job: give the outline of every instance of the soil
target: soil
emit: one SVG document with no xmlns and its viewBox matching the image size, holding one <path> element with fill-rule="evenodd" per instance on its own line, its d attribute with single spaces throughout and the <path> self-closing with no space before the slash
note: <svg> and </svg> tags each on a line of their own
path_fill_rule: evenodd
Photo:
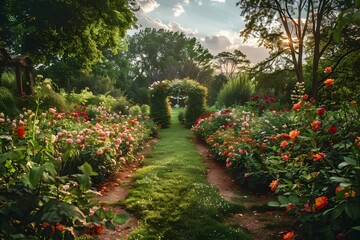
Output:
<svg viewBox="0 0 360 240">
<path fill-rule="evenodd" d="M 235 183 L 234 177 L 228 174 L 224 166 L 213 160 L 211 156 L 208 153 L 208 147 L 200 142 L 196 142 L 197 149 L 203 160 L 207 165 L 208 169 L 207 180 L 218 189 L 220 194 L 229 202 L 241 205 L 245 207 L 245 210 L 231 215 L 227 217 L 226 222 L 228 224 L 235 227 L 239 227 L 251 235 L 257 240 L 267 240 L 282 239 L 282 236 L 288 231 L 286 229 L 291 221 L 285 212 L 278 209 L 270 209 L 267 205 L 268 202 L 276 200 L 274 196 L 267 194 L 263 195 L 257 194 L 253 194 Z"/>
<path fill-rule="evenodd" d="M 132 185 L 136 170 L 140 167 L 139 163 L 135 163 L 124 167 L 111 176 L 104 182 L 102 186 L 103 192 L 102 196 L 96 197 L 104 207 L 106 209 L 112 209 L 116 213 L 124 213 L 130 218 L 125 224 L 121 225 L 115 225 L 116 228 L 115 231 L 104 229 L 101 235 L 94 239 L 111 240 L 126 239 L 130 234 L 139 224 L 139 219 L 135 216 L 125 210 L 121 203 L 125 200 Z"/>
<path fill-rule="evenodd" d="M 218 189 L 220 194 L 229 202 L 244 206 L 245 210 L 229 215 L 226 220 L 226 223 L 234 227 L 239 227 L 251 235 L 257 240 L 267 240 L 282 239 L 282 237 L 287 231 L 286 226 L 288 226 L 290 221 L 284 211 L 271 210 L 265 205 L 270 201 L 274 201 L 274 197 L 270 195 L 257 195 L 243 189 L 234 181 L 234 177 L 228 174 L 223 166 L 213 160 L 208 153 L 208 146 L 194 140 L 194 142 L 201 157 L 207 165 L 208 172 L 207 177 L 208 181 Z M 129 220 L 125 224 L 116 226 L 116 230 L 112 231 L 104 229 L 103 233 L 95 239 L 109 240 L 126 239 L 130 234 L 139 224 L 139 219 L 135 216 L 125 210 L 121 203 L 126 197 L 132 185 L 136 170 L 140 167 L 139 164 L 132 164 L 120 170 L 108 179 L 103 185 L 107 188 L 102 195 L 98 197 L 98 200 L 106 205 L 110 205 L 113 210 L 117 213 L 125 213 L 129 216 Z"/>
</svg>

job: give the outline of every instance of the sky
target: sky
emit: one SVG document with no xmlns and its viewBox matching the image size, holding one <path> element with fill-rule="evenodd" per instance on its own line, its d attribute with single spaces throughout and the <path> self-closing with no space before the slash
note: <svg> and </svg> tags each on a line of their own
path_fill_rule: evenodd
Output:
<svg viewBox="0 0 360 240">
<path fill-rule="evenodd" d="M 138 20 L 139 30 L 146 27 L 160 29 L 160 28 L 172 31 L 182 31 L 189 37 L 196 37 L 198 41 L 214 55 L 224 51 L 232 52 L 235 50 L 241 50 L 253 64 L 254 64 L 266 58 L 268 54 L 266 49 L 262 47 L 258 47 L 254 39 L 244 43 L 240 36 L 240 32 L 245 25 L 240 14 L 240 10 L 236 5 L 237 0 L 137 0 L 141 8 L 136 13 Z"/>
</svg>

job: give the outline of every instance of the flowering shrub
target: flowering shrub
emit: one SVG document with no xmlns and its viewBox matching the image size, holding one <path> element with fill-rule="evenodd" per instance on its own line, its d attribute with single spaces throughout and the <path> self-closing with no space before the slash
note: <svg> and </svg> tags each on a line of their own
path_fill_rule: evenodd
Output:
<svg viewBox="0 0 360 240">
<path fill-rule="evenodd" d="M 43 112 L 39 110 L 26 110 L 13 119 L 0 113 L 0 239 L 22 238 L 71 239 L 84 233 L 97 234 L 105 227 L 109 229 L 115 229 L 114 224 L 123 222 L 124 216 L 116 214 L 110 210 L 105 210 L 92 200 L 95 195 L 102 194 L 91 187 L 93 181 L 102 179 L 111 173 L 120 166 L 134 159 L 133 155 L 136 150 L 141 149 L 145 142 L 154 134 L 155 126 L 149 118 L 140 116 L 125 116 L 107 111 L 104 107 L 100 106 L 95 110 L 96 114 L 93 120 L 88 116 L 86 107 L 77 107 L 71 112 L 60 112 L 53 108 Z"/>
<path fill-rule="evenodd" d="M 283 239 L 299 238 L 304 239 L 359 239 L 360 231 L 360 174 L 359 170 L 360 162 L 360 107 L 354 99 L 337 105 L 332 101 L 334 88 L 336 88 L 336 79 L 326 79 L 321 94 L 325 96 L 327 100 L 318 105 L 308 95 L 296 96 L 292 110 L 288 112 L 265 111 L 261 117 L 252 117 L 248 124 L 239 122 L 240 114 L 236 110 L 224 127 L 224 123 L 219 124 L 214 116 L 202 118 L 193 128 L 194 133 L 205 139 L 209 145 L 214 158 L 224 162 L 226 167 L 235 169 L 239 179 L 245 184 L 252 186 L 247 179 L 252 176 L 257 176 L 256 183 L 267 180 L 268 189 L 278 195 L 278 201 L 269 203 L 272 206 L 284 208 L 288 212 L 297 216 L 297 222 L 296 231 L 289 231 Z M 244 129 L 239 128 L 240 124 Z"/>
</svg>

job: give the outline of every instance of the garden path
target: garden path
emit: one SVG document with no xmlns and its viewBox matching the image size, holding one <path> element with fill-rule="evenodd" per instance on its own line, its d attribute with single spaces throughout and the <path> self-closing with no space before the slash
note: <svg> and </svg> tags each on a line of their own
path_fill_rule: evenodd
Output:
<svg viewBox="0 0 360 240">
<path fill-rule="evenodd" d="M 218 189 L 218 193 L 227 201 L 240 206 L 233 211 L 227 214 L 225 220 L 227 225 L 235 228 L 239 228 L 250 234 L 254 239 L 261 240 L 279 239 L 279 232 L 284 229 L 283 224 L 287 222 L 282 212 L 270 211 L 266 204 L 272 198 L 266 195 L 254 195 L 241 189 L 234 181 L 232 177 L 226 173 L 224 167 L 212 161 L 208 155 L 206 146 L 196 141 L 191 135 L 188 130 L 177 124 L 173 124 L 171 128 L 162 130 L 160 134 L 160 139 L 155 148 L 148 155 L 149 161 L 145 160 L 144 168 L 140 168 L 135 179 L 135 173 L 138 168 L 136 165 L 129 165 L 127 169 L 122 169 L 106 182 L 107 190 L 99 200 L 105 203 L 112 205 L 115 211 L 128 213 L 130 219 L 126 224 L 117 227 L 116 232 L 106 231 L 101 235 L 99 239 L 125 239 L 136 227 L 140 226 L 140 222 L 136 216 L 131 214 L 125 210 L 123 203 L 127 196 L 130 188 L 138 188 L 136 181 L 140 181 L 138 175 L 150 170 L 146 168 L 155 168 L 156 160 L 165 156 L 178 156 L 174 158 L 180 158 L 186 156 L 182 154 L 191 155 L 195 153 L 190 149 L 196 146 L 195 155 L 198 154 L 190 161 L 197 161 L 200 155 L 207 173 L 207 181 Z M 191 174 L 197 173 L 201 175 L 194 178 L 196 182 L 199 178 L 204 178 L 204 174 L 200 172 L 195 172 Z M 167 138 L 173 135 L 177 138 L 181 138 L 184 142 L 173 141 L 174 138 Z M 176 166 L 179 167 L 179 162 L 176 162 Z M 241 238 L 231 238 L 235 240 Z M 161 161 L 166 163 L 166 160 Z"/>
</svg>

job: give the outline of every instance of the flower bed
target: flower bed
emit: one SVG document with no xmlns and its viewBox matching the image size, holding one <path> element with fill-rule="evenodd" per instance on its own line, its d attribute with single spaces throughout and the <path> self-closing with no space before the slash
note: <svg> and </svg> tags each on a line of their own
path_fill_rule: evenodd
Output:
<svg viewBox="0 0 360 240">
<path fill-rule="evenodd" d="M 224 162 L 225 166 L 237 175 L 238 181 L 254 191 L 263 192 L 265 187 L 278 195 L 278 201 L 269 203 L 270 206 L 280 207 L 297 216 L 296 230 L 288 232 L 286 239 L 296 238 L 305 239 L 359 239 L 360 231 L 360 200 L 359 196 L 360 186 L 360 112 L 359 105 L 353 100 L 346 102 L 341 105 L 334 105 L 331 99 L 332 88 L 335 82 L 326 80 L 323 91 L 328 100 L 317 106 L 313 100 L 306 95 L 301 96 L 289 112 L 266 111 L 260 116 L 236 110 L 212 114 L 201 119 L 192 128 L 195 134 L 209 144 L 214 159 Z"/>
<path fill-rule="evenodd" d="M 0 238 L 8 239 L 17 238 L 32 238 L 72 239 L 80 234 L 98 232 L 92 230 L 105 228 L 114 229 L 114 224 L 123 222 L 126 217 L 105 210 L 92 201 L 94 196 L 101 193 L 91 187 L 93 182 L 98 183 L 119 168 L 133 161 L 142 161 L 143 157 L 137 158 L 135 153 L 143 148 L 147 140 L 151 139 L 156 133 L 156 126 L 148 117 L 140 116 L 127 116 L 111 113 L 101 106 L 90 111 L 95 112 L 93 120 L 88 117 L 87 108 L 76 108 L 71 112 L 60 112 L 53 108 L 45 112 L 26 110 L 16 118 L 12 119 L 0 113 L 0 216 L 2 220 L 0 226 Z"/>
</svg>

